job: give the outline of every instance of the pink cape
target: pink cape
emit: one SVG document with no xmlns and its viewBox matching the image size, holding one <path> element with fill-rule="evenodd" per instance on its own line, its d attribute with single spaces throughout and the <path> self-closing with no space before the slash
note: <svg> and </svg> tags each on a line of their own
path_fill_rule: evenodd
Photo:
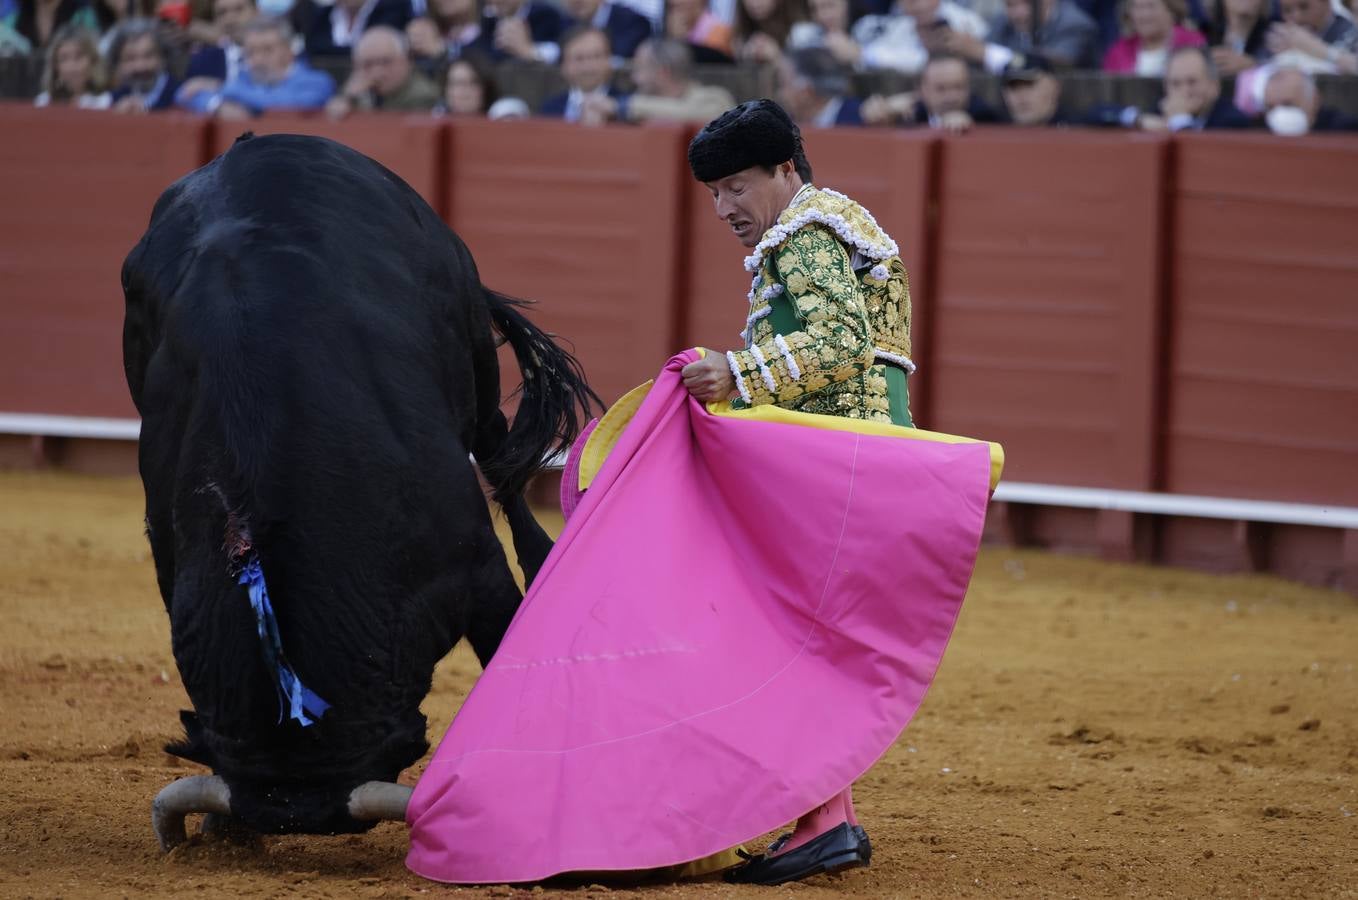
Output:
<svg viewBox="0 0 1358 900">
<path fill-rule="evenodd" d="M 674 865 L 717 853 L 781 826 L 838 793 L 865 772 L 898 737 L 924 696 L 952 631 L 973 568 L 990 487 L 990 453 L 985 443 L 937 443 L 713 414 L 687 394 L 677 372 L 696 356 L 690 351 L 670 360 L 574 511 L 490 664 L 455 718 L 411 798 L 409 869 L 429 879 L 459 883 L 525 882 L 577 870 L 630 870 Z"/>
</svg>

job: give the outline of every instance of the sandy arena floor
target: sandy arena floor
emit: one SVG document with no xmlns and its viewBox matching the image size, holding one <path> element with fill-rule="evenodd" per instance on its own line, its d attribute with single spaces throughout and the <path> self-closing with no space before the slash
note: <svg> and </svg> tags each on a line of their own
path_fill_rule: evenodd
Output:
<svg viewBox="0 0 1358 900">
<path fill-rule="evenodd" d="M 1358 600 L 1264 578 L 1225 578 L 1001 550 L 983 553 L 958 631 L 920 716 L 857 790 L 858 806 L 876 847 L 873 868 L 777 889 L 737 888 L 718 883 L 626 889 L 585 886 L 560 893 L 576 898 L 622 894 L 661 896 L 1007 896 L 1356 897 L 1358 886 Z M 557 889 L 452 888 L 423 881 L 403 869 L 404 829 L 389 823 L 364 836 L 271 838 L 261 850 L 194 841 L 167 857 L 157 852 L 149 824 L 149 802 L 162 785 L 195 769 L 164 754 L 185 700 L 170 654 L 167 626 L 141 527 L 141 488 L 137 481 L 0 473 L 0 895 L 8 897 L 502 897 L 557 894 Z M 436 740 L 478 673 L 472 654 L 460 648 L 442 664 L 426 706 Z"/>
</svg>

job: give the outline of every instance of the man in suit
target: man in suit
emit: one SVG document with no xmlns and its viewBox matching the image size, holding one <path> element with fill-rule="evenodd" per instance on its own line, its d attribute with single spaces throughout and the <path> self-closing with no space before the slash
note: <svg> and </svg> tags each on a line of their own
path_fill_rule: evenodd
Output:
<svg viewBox="0 0 1358 900">
<path fill-rule="evenodd" d="M 542 0 L 484 0 L 480 34 L 472 45 L 496 62 L 512 59 L 556 64 L 560 58 L 560 39 L 576 23 L 555 6 Z"/>
<path fill-rule="evenodd" d="M 544 116 L 561 118 L 569 122 L 579 122 L 587 98 L 596 95 L 617 98 L 623 96 L 610 86 L 612 73 L 611 52 L 608 34 L 601 29 L 590 26 L 576 26 L 562 39 L 562 52 L 561 71 L 570 89 L 545 100 L 540 113 Z"/>
<path fill-rule="evenodd" d="M 848 72 L 831 51 L 823 47 L 812 46 L 790 51 L 780 59 L 777 68 L 777 90 L 779 103 L 799 126 L 828 127 L 865 125 L 861 113 L 862 100 L 848 95 L 851 86 Z"/>
<path fill-rule="evenodd" d="M 336 0 L 332 6 L 313 8 L 305 30 L 306 52 L 311 56 L 349 56 L 366 29 L 377 26 L 386 26 L 403 32 L 412 17 L 411 0 Z"/>
<path fill-rule="evenodd" d="M 128 19 L 114 30 L 108 53 L 112 73 L 111 109 L 115 112 L 134 114 L 167 110 L 172 107 L 178 84 L 169 67 L 171 50 L 164 33 L 152 19 Z"/>
<path fill-rule="evenodd" d="M 607 34 L 612 50 L 615 65 L 632 58 L 638 46 L 653 35 L 650 21 L 634 10 L 609 0 L 563 0 L 562 6 L 579 23 L 603 30 Z"/>
<path fill-rule="evenodd" d="M 212 31 L 200 36 L 206 38 L 216 33 L 216 39 L 206 45 L 198 47 L 191 55 L 185 71 L 185 82 L 176 101 L 183 105 L 188 96 L 203 90 L 219 90 L 222 83 L 232 78 L 240 71 L 242 60 L 242 43 L 244 28 L 259 15 L 256 0 L 212 0 Z M 206 79 L 213 83 L 199 83 L 196 79 Z"/>
<path fill-rule="evenodd" d="M 921 73 L 916 101 L 906 123 L 957 133 L 967 131 L 974 123 L 992 123 L 1002 121 L 1002 116 L 971 92 L 970 69 L 961 57 L 943 55 L 931 57 Z"/>
<path fill-rule="evenodd" d="M 1098 107 L 1090 113 L 1087 124 L 1134 128 L 1147 131 L 1169 132 L 1248 128 L 1253 123 L 1227 98 L 1221 96 L 1221 79 L 1207 49 L 1203 47 L 1181 47 L 1172 52 L 1166 66 L 1164 81 L 1165 93 L 1156 110 L 1142 110 L 1135 107 Z"/>
</svg>

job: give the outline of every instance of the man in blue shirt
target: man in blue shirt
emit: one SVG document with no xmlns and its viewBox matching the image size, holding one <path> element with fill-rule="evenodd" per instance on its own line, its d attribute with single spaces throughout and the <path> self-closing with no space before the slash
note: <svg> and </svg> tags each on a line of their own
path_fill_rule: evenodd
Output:
<svg viewBox="0 0 1358 900">
<path fill-rule="evenodd" d="M 222 118 L 247 118 L 271 109 L 314 110 L 322 108 L 335 91 L 335 83 L 331 77 L 296 60 L 292 47 L 293 33 L 287 22 L 281 19 L 259 18 L 245 26 L 242 40 L 244 65 L 235 77 L 227 81 L 219 91 L 197 93 L 181 101 L 189 110 L 216 115 Z"/>
</svg>

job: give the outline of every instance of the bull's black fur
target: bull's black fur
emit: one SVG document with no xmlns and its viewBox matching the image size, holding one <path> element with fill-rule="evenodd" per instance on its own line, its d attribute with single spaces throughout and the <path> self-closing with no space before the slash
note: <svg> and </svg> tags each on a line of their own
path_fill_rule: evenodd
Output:
<svg viewBox="0 0 1358 900">
<path fill-rule="evenodd" d="M 143 424 L 140 452 L 147 524 L 159 587 L 170 618 L 174 654 L 195 711 L 182 714 L 187 738 L 170 751 L 212 767 L 231 786 L 233 815 L 258 832 L 343 832 L 364 830 L 344 809 L 350 789 L 368 780 L 393 780 L 428 749 L 421 710 L 435 663 L 465 635 L 484 664 L 493 654 L 520 600 L 468 455 L 471 451 L 508 517 L 521 560 L 531 578 L 551 545 L 522 499 L 524 486 L 550 451 L 569 444 L 578 430 L 577 410 L 592 398 L 576 362 L 518 312 L 515 303 L 483 288 L 468 249 L 403 181 L 366 157 L 330 141 L 296 135 L 239 140 L 225 155 L 169 187 L 154 208 L 149 229 L 124 263 L 126 376 Z M 246 596 L 232 570 L 247 547 L 261 558 L 288 658 L 303 681 L 333 706 L 312 728 L 283 719 Z M 523 368 L 525 388 L 511 429 L 499 409 L 499 373 L 493 328 L 503 334 Z"/>
</svg>

